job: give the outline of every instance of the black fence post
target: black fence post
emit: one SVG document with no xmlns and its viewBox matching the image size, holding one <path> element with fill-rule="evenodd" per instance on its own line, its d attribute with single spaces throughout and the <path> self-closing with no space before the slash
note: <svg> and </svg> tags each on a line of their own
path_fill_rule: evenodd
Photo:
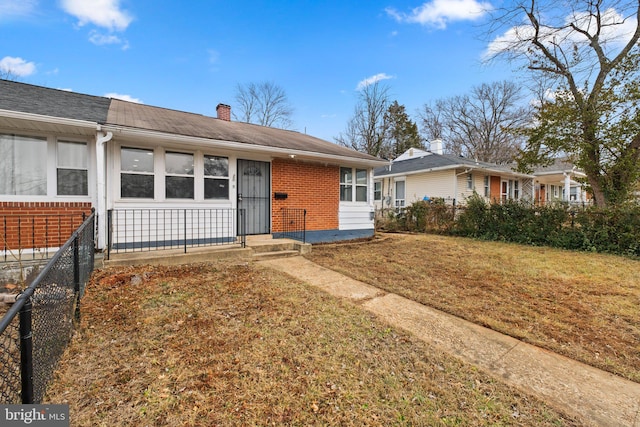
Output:
<svg viewBox="0 0 640 427">
<path fill-rule="evenodd" d="M 74 289 L 76 297 L 76 306 L 74 316 L 74 320 L 78 323 L 80 320 L 80 304 L 81 300 L 80 287 L 81 286 L 80 279 L 80 267 L 79 244 L 79 236 L 75 236 L 73 243 L 73 277 Z"/>
<path fill-rule="evenodd" d="M 306 219 L 307 211 L 308 210 L 304 209 L 303 214 L 303 243 L 306 243 Z"/>
<path fill-rule="evenodd" d="M 19 319 L 21 362 L 21 395 L 23 404 L 30 404 L 34 403 L 33 368 L 33 352 L 32 329 L 32 307 L 31 296 L 22 296 L 27 298 L 26 302 L 20 311 Z"/>
<path fill-rule="evenodd" d="M 184 224 L 183 223 L 184 242 L 184 253 L 187 253 L 187 211 L 185 208 L 183 211 L 183 218 Z"/>
<path fill-rule="evenodd" d="M 110 258 L 110 254 L 112 243 L 112 221 L 113 211 L 108 209 L 107 214 L 107 236 L 106 259 L 109 260 Z"/>
</svg>

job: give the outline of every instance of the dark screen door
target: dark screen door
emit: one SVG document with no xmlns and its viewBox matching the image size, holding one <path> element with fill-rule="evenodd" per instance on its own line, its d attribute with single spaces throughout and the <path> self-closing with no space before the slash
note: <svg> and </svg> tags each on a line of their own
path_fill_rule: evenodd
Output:
<svg viewBox="0 0 640 427">
<path fill-rule="evenodd" d="M 266 234 L 270 233 L 270 163 L 238 159 L 238 209 L 244 209 L 246 221 L 246 234 L 250 235 L 259 234 Z"/>
</svg>

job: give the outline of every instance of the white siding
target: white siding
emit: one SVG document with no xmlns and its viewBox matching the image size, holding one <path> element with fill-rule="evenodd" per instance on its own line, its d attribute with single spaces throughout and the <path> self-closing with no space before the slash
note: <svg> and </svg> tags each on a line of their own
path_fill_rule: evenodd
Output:
<svg viewBox="0 0 640 427">
<path fill-rule="evenodd" d="M 449 170 L 445 171 L 438 171 L 406 176 L 406 198 L 407 206 L 416 201 L 421 200 L 426 196 L 430 198 L 449 198 L 454 197 L 454 190 L 453 171 Z"/>
<path fill-rule="evenodd" d="M 372 219 L 373 205 L 366 204 L 346 203 L 340 203 L 339 212 L 339 230 L 349 230 L 374 229 L 374 220 Z"/>
</svg>

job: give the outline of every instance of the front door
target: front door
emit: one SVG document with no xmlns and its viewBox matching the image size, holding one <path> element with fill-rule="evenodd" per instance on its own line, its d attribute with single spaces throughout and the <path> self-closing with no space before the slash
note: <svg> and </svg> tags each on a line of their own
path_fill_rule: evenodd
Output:
<svg viewBox="0 0 640 427">
<path fill-rule="evenodd" d="M 270 163 L 248 160 L 238 159 L 238 209 L 244 209 L 246 222 L 246 234 L 250 235 L 270 233 Z"/>
</svg>

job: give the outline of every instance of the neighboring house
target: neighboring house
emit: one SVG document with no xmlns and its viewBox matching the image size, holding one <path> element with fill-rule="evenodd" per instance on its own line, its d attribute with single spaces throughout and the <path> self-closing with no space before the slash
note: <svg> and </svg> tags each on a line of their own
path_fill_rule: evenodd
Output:
<svg viewBox="0 0 640 427">
<path fill-rule="evenodd" d="M 552 164 L 544 167 L 537 168 L 532 174 L 536 177 L 535 202 L 539 204 L 543 204 L 555 201 L 560 201 L 574 203 L 588 203 L 590 198 L 581 181 L 586 178 L 586 174 L 564 159 L 556 159 Z"/>
<path fill-rule="evenodd" d="M 534 195 L 534 176 L 515 172 L 507 167 L 466 158 L 442 154 L 442 142 L 434 141 L 431 145 L 431 151 L 411 149 L 385 166 L 376 168 L 374 172 L 374 198 L 377 210 L 392 208 L 402 208 L 420 200 L 440 198 L 451 204 L 466 204 L 466 199 L 476 193 L 488 201 L 503 201 L 509 199 L 533 201 Z"/>
<path fill-rule="evenodd" d="M 161 209 L 190 211 L 190 227 L 198 228 L 204 221 L 225 223 L 226 216 L 233 230 L 226 229 L 221 238 L 234 239 L 244 225 L 246 234 L 277 234 L 283 230 L 282 208 L 306 209 L 306 241 L 313 243 L 373 236 L 373 168 L 386 163 L 376 158 L 302 133 L 231 121 L 230 107 L 221 103 L 217 108 L 217 118 L 101 97 L 0 80 L 0 214 L 26 213 L 88 212 L 94 207 L 98 218 L 98 248 L 105 249 L 107 236 L 121 236 L 137 227 L 151 247 L 154 239 L 153 230 L 175 227 L 175 219 Z M 107 225 L 113 216 L 119 216 L 118 229 L 108 232 Z M 149 229 L 140 229 L 135 222 L 143 220 Z M 116 237 L 116 244 L 127 245 L 122 237 Z M 239 220 L 241 210 L 246 217 Z"/>
</svg>

